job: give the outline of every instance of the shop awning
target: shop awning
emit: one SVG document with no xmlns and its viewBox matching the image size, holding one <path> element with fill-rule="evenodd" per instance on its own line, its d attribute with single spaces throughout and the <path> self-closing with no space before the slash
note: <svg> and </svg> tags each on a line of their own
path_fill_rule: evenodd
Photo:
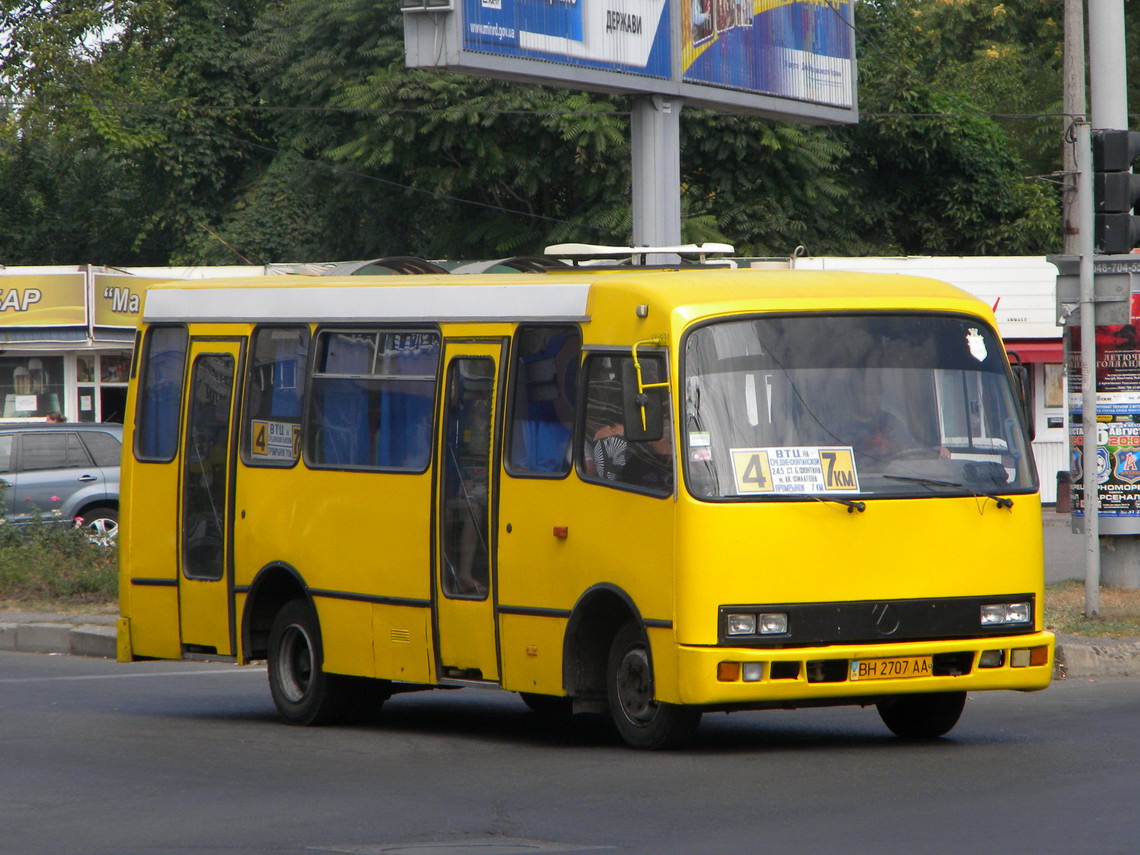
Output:
<svg viewBox="0 0 1140 855">
<path fill-rule="evenodd" d="M 1011 340 L 1003 343 L 1013 362 L 1015 353 L 1024 363 L 1063 363 L 1063 346 L 1061 340 L 1037 341 L 1017 341 Z"/>
</svg>

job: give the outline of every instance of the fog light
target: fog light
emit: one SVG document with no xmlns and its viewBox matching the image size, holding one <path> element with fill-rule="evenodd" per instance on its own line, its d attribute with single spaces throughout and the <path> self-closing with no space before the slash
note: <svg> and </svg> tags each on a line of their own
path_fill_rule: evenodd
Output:
<svg viewBox="0 0 1140 855">
<path fill-rule="evenodd" d="M 760 634 L 786 634 L 788 631 L 788 621 L 787 614 L 783 613 L 764 613 L 759 616 L 759 630 Z"/>
<path fill-rule="evenodd" d="M 727 634 L 730 636 L 755 634 L 757 622 L 757 618 L 755 614 L 743 613 L 745 614 L 729 614 L 726 616 Z"/>
<path fill-rule="evenodd" d="M 1004 663 L 1004 650 L 987 650 L 980 655 L 978 664 L 979 668 L 996 668 L 1001 667 Z"/>
<path fill-rule="evenodd" d="M 761 680 L 763 675 L 763 663 L 752 662 L 743 664 L 742 678 L 744 682 L 757 682 Z"/>
<path fill-rule="evenodd" d="M 741 664 L 737 662 L 720 662 L 717 667 L 717 680 L 721 682 L 734 682 L 740 679 Z"/>
<path fill-rule="evenodd" d="M 1011 667 L 1020 668 L 1029 666 L 1031 662 L 1031 653 L 1030 649 L 1016 649 L 1011 651 Z"/>
</svg>

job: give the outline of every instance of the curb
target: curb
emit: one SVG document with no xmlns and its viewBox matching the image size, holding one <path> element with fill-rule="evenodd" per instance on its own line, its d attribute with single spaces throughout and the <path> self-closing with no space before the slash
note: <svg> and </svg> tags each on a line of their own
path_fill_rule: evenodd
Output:
<svg viewBox="0 0 1140 855">
<path fill-rule="evenodd" d="M 7 651 L 74 655 L 116 659 L 117 628 L 112 625 L 45 622 L 26 622 L 20 623 L 0 622 L 0 651 Z"/>
<path fill-rule="evenodd" d="M 1140 639 L 1116 639 L 1108 638 L 1092 639 L 1057 635 L 1055 678 L 1060 679 L 1078 677 L 1121 677 L 1140 676 Z"/>
<path fill-rule="evenodd" d="M 117 628 L 112 619 L 104 619 L 104 623 L 81 623 L 45 615 L 43 620 L 34 619 L 11 622 L 0 621 L 0 651 L 61 654 L 115 659 L 117 654 Z M 1096 639 L 1057 635 L 1054 679 L 1109 677 L 1140 677 L 1140 639 Z"/>
</svg>

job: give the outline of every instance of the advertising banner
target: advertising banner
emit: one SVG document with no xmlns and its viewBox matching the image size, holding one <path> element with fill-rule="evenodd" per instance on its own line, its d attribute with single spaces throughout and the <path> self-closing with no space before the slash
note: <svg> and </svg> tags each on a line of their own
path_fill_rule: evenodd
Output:
<svg viewBox="0 0 1140 855">
<path fill-rule="evenodd" d="M 86 325 L 85 292 L 85 275 L 81 273 L 68 274 L 22 275 L 0 275 L 0 325 L 28 327 L 81 327 Z"/>
<path fill-rule="evenodd" d="M 1140 294 L 1131 294 L 1130 324 L 1096 326 L 1097 434 L 1097 470 L 1093 475 L 1099 491 L 1100 517 L 1110 519 L 1134 521 L 1140 533 L 1140 343 L 1137 339 L 1137 330 L 1140 325 Z M 1066 327 L 1069 387 L 1071 481 L 1073 485 L 1073 515 L 1084 516 L 1083 488 L 1085 475 L 1083 463 L 1082 398 L 1080 349 L 1081 328 L 1074 325 Z"/>
<path fill-rule="evenodd" d="M 839 107 L 853 107 L 855 69 L 851 35 L 851 4 L 832 0 L 803 0 L 794 3 L 783 0 L 686 0 L 681 4 L 683 81 L 737 89 Z"/>
<path fill-rule="evenodd" d="M 670 28 L 667 0 L 464 0 L 464 47 L 470 50 L 507 56 L 542 60 L 609 71 L 626 72 L 661 78 L 672 77 L 669 46 Z"/>
</svg>

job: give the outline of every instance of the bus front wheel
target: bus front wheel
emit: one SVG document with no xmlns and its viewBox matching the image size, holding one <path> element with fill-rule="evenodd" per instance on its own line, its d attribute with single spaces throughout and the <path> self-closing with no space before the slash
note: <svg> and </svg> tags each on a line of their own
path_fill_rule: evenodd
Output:
<svg viewBox="0 0 1140 855">
<path fill-rule="evenodd" d="M 955 726 L 963 711 L 966 698 L 966 692 L 950 692 L 899 696 L 882 700 L 876 704 L 881 719 L 895 735 L 905 739 L 931 739 L 943 736 Z"/>
<path fill-rule="evenodd" d="M 654 682 L 647 641 L 639 625 L 630 621 L 619 630 L 611 646 L 607 667 L 607 697 L 609 709 L 619 735 L 629 746 L 640 749 L 660 749 L 682 747 L 694 738 L 701 716 L 700 709 L 658 702 L 654 698 Z"/>
<path fill-rule="evenodd" d="M 347 698 L 347 683 L 345 678 L 325 673 L 322 667 L 323 657 L 319 621 L 311 605 L 302 600 L 294 600 L 285 604 L 275 617 L 269 636 L 267 663 L 271 694 L 277 709 L 287 723 L 301 725 L 316 725 L 330 723 L 339 719 L 345 710 Z"/>
</svg>

